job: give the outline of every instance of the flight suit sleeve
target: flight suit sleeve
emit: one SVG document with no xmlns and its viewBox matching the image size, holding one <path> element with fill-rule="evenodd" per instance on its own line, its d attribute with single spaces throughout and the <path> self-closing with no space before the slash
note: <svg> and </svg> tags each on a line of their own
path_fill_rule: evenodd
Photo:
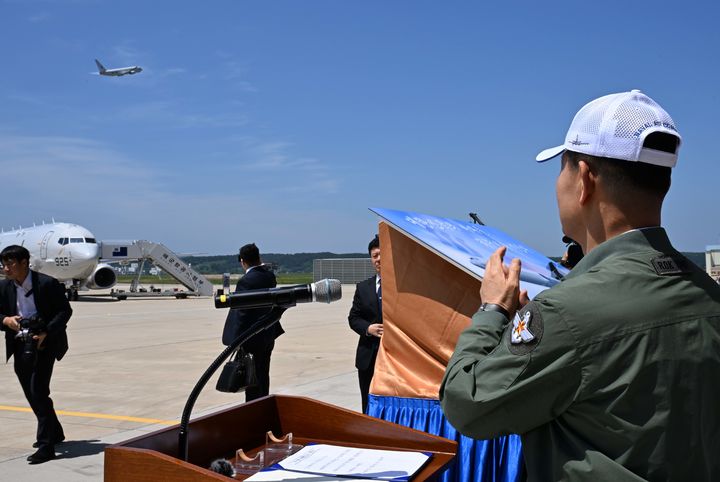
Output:
<svg viewBox="0 0 720 482">
<path fill-rule="evenodd" d="M 577 342 L 556 308 L 541 301 L 532 301 L 518 312 L 514 321 L 509 323 L 501 313 L 480 311 L 474 315 L 470 326 L 460 334 L 454 353 L 449 362 L 440 389 L 440 397 L 443 410 L 449 422 L 461 433 L 476 439 L 487 439 L 510 433 L 523 434 L 555 418 L 569 406 L 579 389 L 581 381 L 581 372 L 576 350 Z"/>
</svg>

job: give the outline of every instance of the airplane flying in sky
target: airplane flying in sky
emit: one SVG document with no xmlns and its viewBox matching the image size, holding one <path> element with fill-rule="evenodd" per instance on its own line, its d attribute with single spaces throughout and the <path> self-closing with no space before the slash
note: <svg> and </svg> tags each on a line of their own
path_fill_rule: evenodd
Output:
<svg viewBox="0 0 720 482">
<path fill-rule="evenodd" d="M 123 68 L 107 69 L 103 66 L 99 60 L 95 59 L 95 62 L 97 66 L 99 75 L 108 76 L 116 76 L 131 75 L 142 72 L 142 68 L 138 66 L 125 67 Z"/>
<path fill-rule="evenodd" d="M 111 265 L 100 263 L 101 255 L 100 246 L 91 232 L 82 226 L 66 223 L 52 223 L 0 233 L 0 250 L 10 245 L 20 245 L 27 248 L 31 255 L 30 264 L 32 269 L 54 277 L 66 285 L 71 299 L 77 299 L 77 291 L 82 287 L 93 289 L 103 289 L 113 287 L 118 279 Z"/>
</svg>

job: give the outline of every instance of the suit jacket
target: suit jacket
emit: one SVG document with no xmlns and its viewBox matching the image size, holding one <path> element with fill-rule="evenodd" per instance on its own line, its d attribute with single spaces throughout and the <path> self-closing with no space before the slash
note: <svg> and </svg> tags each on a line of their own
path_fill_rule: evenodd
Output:
<svg viewBox="0 0 720 482">
<path fill-rule="evenodd" d="M 374 362 L 379 348 L 380 338 L 367 335 L 368 328 L 371 324 L 383 322 L 377 297 L 376 286 L 376 277 L 374 276 L 357 284 L 352 306 L 348 318 L 349 323 L 351 328 L 360 335 L 356 353 L 356 368 L 360 370 L 366 370 L 374 366 Z"/>
<path fill-rule="evenodd" d="M 261 317 L 267 315 L 271 312 L 271 308 L 262 308 L 248 309 L 232 308 L 228 314 L 223 330 L 222 341 L 224 345 L 229 345 L 246 329 L 254 323 Z M 273 288 L 277 286 L 275 275 L 268 269 L 261 265 L 251 269 L 238 281 L 235 292 L 250 290 Z M 251 352 L 256 348 L 265 347 L 285 332 L 278 321 L 265 330 L 252 337 L 241 346 Z"/>
<path fill-rule="evenodd" d="M 47 336 L 44 342 L 44 348 L 52 353 L 56 360 L 60 361 L 68 349 L 68 340 L 66 332 L 66 326 L 72 314 L 72 310 L 65 294 L 65 288 L 55 278 L 30 270 L 33 294 L 37 312 L 41 318 L 47 323 Z M 5 279 L 0 282 L 0 317 L 17 316 L 17 289 L 14 280 Z M 0 330 L 5 331 L 6 347 L 6 362 L 13 355 L 14 338 L 16 333 L 0 323 Z"/>
</svg>

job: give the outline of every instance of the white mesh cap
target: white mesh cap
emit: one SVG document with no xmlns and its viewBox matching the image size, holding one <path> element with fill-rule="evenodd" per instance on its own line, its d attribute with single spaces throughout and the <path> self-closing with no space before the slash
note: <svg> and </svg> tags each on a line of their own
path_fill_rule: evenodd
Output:
<svg viewBox="0 0 720 482">
<path fill-rule="evenodd" d="M 563 145 L 544 150 L 537 155 L 536 161 L 544 162 L 568 150 L 594 156 L 640 162 L 673 168 L 676 163 L 681 137 L 668 113 L 657 103 L 637 89 L 629 92 L 607 95 L 594 100 L 582 107 L 575 116 L 568 131 Z M 662 132 L 678 137 L 678 146 L 673 153 L 642 147 L 647 135 L 655 132 Z"/>
</svg>

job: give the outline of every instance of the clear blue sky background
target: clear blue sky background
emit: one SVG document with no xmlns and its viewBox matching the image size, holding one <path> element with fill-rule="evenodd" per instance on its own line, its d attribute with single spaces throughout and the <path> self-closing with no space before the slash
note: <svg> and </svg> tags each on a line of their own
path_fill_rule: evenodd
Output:
<svg viewBox="0 0 720 482">
<path fill-rule="evenodd" d="M 529 2 L 411 1 L 238 1 L 184 2 L 26 1 L 0 1 L 0 165 L 4 198 L 0 224 L 6 228 L 54 219 L 83 224 L 100 239 L 151 239 L 182 253 L 233 254 L 240 245 L 254 240 L 264 252 L 363 252 L 378 226 L 368 207 L 402 209 L 465 220 L 473 210 L 485 221 L 551 256 L 563 252 L 554 192 L 558 163 L 535 164 L 537 151 L 561 143 L 572 116 L 586 102 L 600 95 L 639 88 L 669 110 L 685 140 L 664 212 L 664 221 L 679 250 L 696 251 L 720 242 L 719 182 L 720 9 L 717 2 Z M 95 76 L 94 57 L 111 67 L 141 65 L 142 74 L 113 79 Z"/>
</svg>

